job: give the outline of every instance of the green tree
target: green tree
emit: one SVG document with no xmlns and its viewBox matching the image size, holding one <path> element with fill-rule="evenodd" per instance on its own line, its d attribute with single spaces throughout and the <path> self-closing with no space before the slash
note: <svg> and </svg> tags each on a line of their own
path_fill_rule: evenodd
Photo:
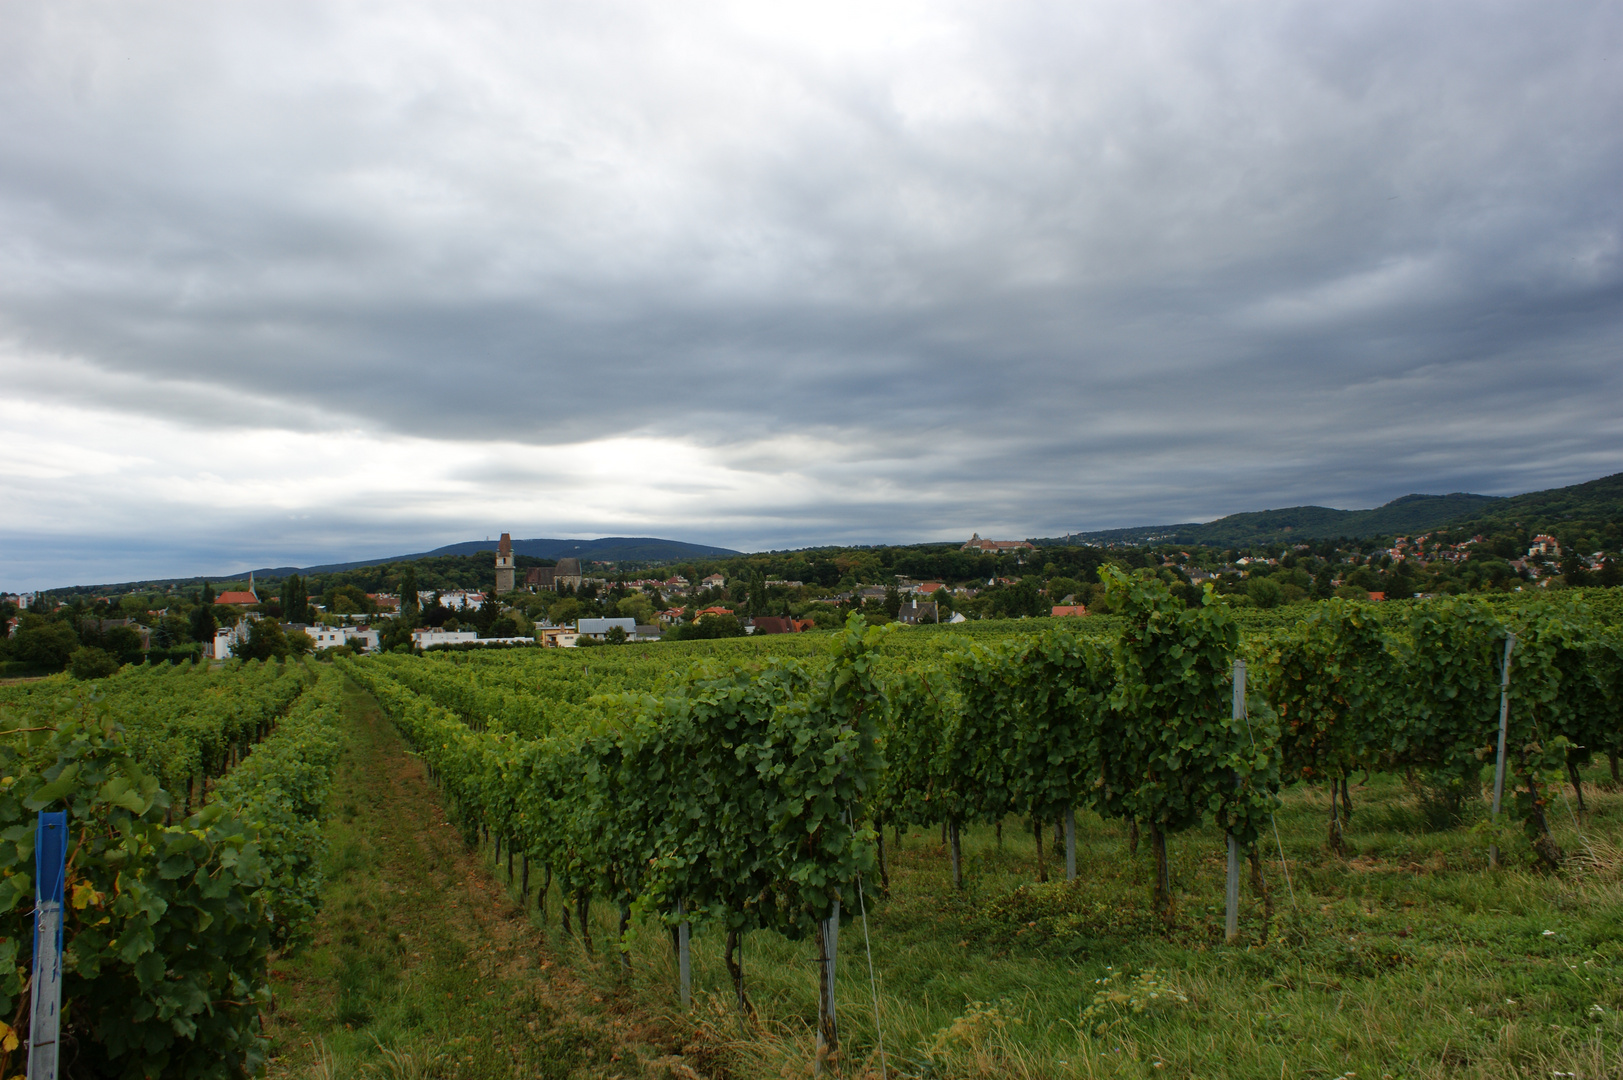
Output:
<svg viewBox="0 0 1623 1080">
<path fill-rule="evenodd" d="M 622 645 L 628 640 L 628 636 L 625 630 L 622 626 L 616 625 L 611 627 L 605 632 L 604 639 L 607 644 L 614 645 Z"/>
<path fill-rule="evenodd" d="M 646 624 L 651 622 L 654 616 L 654 606 L 648 597 L 639 593 L 622 598 L 616 605 L 616 609 L 621 616 L 630 617 L 640 624 Z"/>
<path fill-rule="evenodd" d="M 417 572 L 415 567 L 409 564 L 402 570 L 399 584 L 400 606 L 400 612 L 402 616 L 415 619 L 418 613 L 419 605 Z"/>
<path fill-rule="evenodd" d="M 575 622 L 580 618 L 581 606 L 580 601 L 573 597 L 566 597 L 553 605 L 548 616 L 555 625 L 567 625 Z"/>
<path fill-rule="evenodd" d="M 206 643 L 212 641 L 219 624 L 212 602 L 203 602 L 193 609 L 189 616 L 189 624 L 190 634 L 193 640 Z M 205 587 L 205 594 L 212 592 Z"/>
<path fill-rule="evenodd" d="M 71 655 L 79 646 L 79 640 L 72 627 L 66 622 L 29 614 L 22 616 L 11 646 L 11 653 L 15 659 L 56 671 L 62 670 L 67 664 Z"/>
<path fill-rule="evenodd" d="M 188 643 L 191 639 L 187 620 L 177 615 L 165 615 L 159 621 L 153 632 L 153 645 L 159 648 L 171 648 Z"/>
<path fill-rule="evenodd" d="M 1247 595 L 1255 606 L 1263 609 L 1276 607 L 1283 601 L 1283 590 L 1280 584 L 1269 577 L 1260 577 L 1249 580 L 1247 588 Z"/>
<path fill-rule="evenodd" d="M 1049 579 L 1047 587 L 1048 596 L 1052 604 L 1060 604 L 1068 597 L 1077 596 L 1083 593 L 1084 588 L 1082 583 L 1072 578 L 1063 576 L 1057 576 Z"/>
<path fill-rule="evenodd" d="M 280 603 L 283 619 L 289 623 L 306 624 L 310 622 L 309 604 L 305 584 L 299 575 L 293 574 L 284 580 L 280 597 Z"/>
<path fill-rule="evenodd" d="M 101 636 L 101 647 L 125 663 L 139 661 L 142 651 L 142 642 L 139 632 L 128 626 L 115 626 L 107 629 Z"/>
<path fill-rule="evenodd" d="M 286 657 L 290 650 L 286 636 L 278 623 L 272 619 L 257 619 L 250 625 L 247 643 L 239 643 L 235 651 L 236 655 L 243 658 L 263 660 Z"/>
<path fill-rule="evenodd" d="M 121 667 L 118 658 L 103 649 L 92 646 L 81 646 L 72 653 L 68 662 L 68 669 L 74 678 L 82 680 L 98 679 L 115 673 Z"/>
<path fill-rule="evenodd" d="M 358 614 L 367 613 L 373 610 L 373 604 L 363 589 L 351 584 L 330 585 L 323 595 L 323 601 L 328 611 L 340 614 Z"/>
<path fill-rule="evenodd" d="M 1595 585 L 1610 588 L 1617 587 L 1623 580 L 1623 575 L 1619 572 L 1616 562 L 1613 558 L 1608 557 L 1602 563 L 1595 576 Z"/>
</svg>

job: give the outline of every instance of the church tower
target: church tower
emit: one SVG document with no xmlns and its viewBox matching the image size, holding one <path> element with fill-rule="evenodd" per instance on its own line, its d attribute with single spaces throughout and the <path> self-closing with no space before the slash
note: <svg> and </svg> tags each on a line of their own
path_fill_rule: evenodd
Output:
<svg viewBox="0 0 1623 1080">
<path fill-rule="evenodd" d="M 513 591 L 515 586 L 515 567 L 510 534 L 504 532 L 501 537 L 495 561 L 495 574 L 496 591 L 499 596 Z"/>
</svg>

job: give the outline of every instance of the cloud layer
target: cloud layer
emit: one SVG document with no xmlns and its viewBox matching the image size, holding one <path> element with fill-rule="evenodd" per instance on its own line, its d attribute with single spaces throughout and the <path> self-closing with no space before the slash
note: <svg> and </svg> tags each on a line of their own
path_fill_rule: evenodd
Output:
<svg viewBox="0 0 1623 1080">
<path fill-rule="evenodd" d="M 1623 14 L 1613 5 L 1043 4 L 271 4 L 218 7 L 18 2 L 0 8 L 0 375 L 10 439 L 0 477 L 0 588 L 390 552 L 507 529 L 525 535 L 649 532 L 739 548 L 983 534 L 1041 535 L 1314 501 L 1364 507 L 1413 490 L 1505 493 L 1584 479 L 1623 468 L 1623 266 L 1620 262 Z"/>
</svg>

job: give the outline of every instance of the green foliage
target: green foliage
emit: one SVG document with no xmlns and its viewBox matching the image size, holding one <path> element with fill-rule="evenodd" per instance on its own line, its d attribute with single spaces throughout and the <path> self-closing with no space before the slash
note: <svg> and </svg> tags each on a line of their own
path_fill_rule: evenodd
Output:
<svg viewBox="0 0 1623 1080">
<path fill-rule="evenodd" d="M 324 882 L 321 867 L 327 844 L 319 822 L 343 743 L 338 729 L 342 692 L 342 675 L 328 668 L 288 711 L 270 735 L 222 781 L 214 793 L 214 803 L 248 826 L 255 840 L 265 875 L 257 894 L 268 912 L 271 943 L 281 950 L 307 939 L 317 910 Z"/>
<path fill-rule="evenodd" d="M 1068 809 L 1088 803 L 1099 771 L 1099 733 L 1113 677 L 1108 653 L 1091 642 L 1059 630 L 1038 637 L 1017 639 L 989 648 L 971 647 L 955 670 L 962 707 L 961 720 L 951 737 L 964 741 L 981 812 L 997 817 L 1017 811 L 1049 822 Z"/>
<path fill-rule="evenodd" d="M 255 895 L 264 883 L 264 868 L 247 830 L 218 807 L 206 808 L 176 827 L 163 824 L 170 800 L 155 777 L 137 763 L 113 725 L 82 695 L 73 709 L 49 730 L 0 740 L 0 873 L 0 1014 L 9 1015 L 21 990 L 31 943 L 31 877 L 35 811 L 61 806 L 69 810 L 72 859 L 68 875 L 63 968 L 64 1028 L 79 1046 L 79 1065 L 87 1074 L 108 1077 L 231 1076 L 257 1068 L 263 1057 L 256 1014 L 269 999 L 263 976 L 269 929 Z"/>
<path fill-rule="evenodd" d="M 1367 607 L 1334 600 L 1314 607 L 1297 625 L 1272 638 L 1271 647 L 1260 648 L 1253 668 L 1258 687 L 1276 711 L 1281 727 L 1282 768 L 1291 779 L 1343 778 L 1354 769 L 1373 766 L 1392 747 L 1392 730 L 1405 685 L 1399 665 L 1388 644 L 1388 634 Z"/>
<path fill-rule="evenodd" d="M 236 1077 L 255 1072 L 265 1057 L 259 1012 L 268 1004 L 267 951 L 305 936 L 319 897 L 320 830 L 313 824 L 329 785 L 337 751 L 336 702 L 341 676 L 331 670 L 218 788 L 210 804 L 170 825 L 178 809 L 154 766 L 175 743 L 149 737 L 164 721 L 139 709 L 130 715 L 131 687 L 184 687 L 201 696 L 230 687 L 246 692 L 229 710 L 252 705 L 259 667 L 254 665 L 216 676 L 137 668 L 65 697 L 58 682 L 21 699 L 22 713 L 0 730 L 0 1015 L 10 1016 L 24 994 L 32 944 L 32 865 L 35 813 L 64 807 L 70 815 L 64 939 L 64 1035 L 76 1045 L 76 1070 L 99 1077 Z M 117 722 L 122 714 L 136 722 L 133 732 Z M 301 690 L 302 679 L 275 681 Z"/>
<path fill-rule="evenodd" d="M 24 613 L 11 643 L 11 655 L 16 659 L 50 671 L 60 671 L 65 668 L 72 654 L 79 646 L 78 636 L 67 622 Z"/>
<path fill-rule="evenodd" d="M 118 658 L 102 649 L 91 646 L 81 646 L 71 654 L 68 665 L 69 672 L 75 679 L 88 680 L 103 678 L 116 672 L 120 666 Z"/>
<path fill-rule="evenodd" d="M 291 650 L 285 634 L 276 620 L 268 618 L 259 618 L 250 623 L 248 639 L 237 646 L 236 654 L 240 659 L 265 660 L 285 658 Z"/>
<path fill-rule="evenodd" d="M 1244 844 L 1252 843 L 1275 802 L 1279 778 L 1278 748 L 1272 712 L 1259 696 L 1248 702 L 1249 720 L 1232 719 L 1232 663 L 1239 645 L 1238 630 L 1220 598 L 1208 590 L 1202 607 L 1188 609 L 1161 581 L 1147 576 L 1132 578 L 1117 571 L 1105 573 L 1106 583 L 1128 622 L 1116 646 L 1111 718 L 1101 735 L 1102 789 L 1098 804 L 1102 811 L 1132 817 L 1166 833 L 1187 829 L 1209 814 Z"/>
</svg>

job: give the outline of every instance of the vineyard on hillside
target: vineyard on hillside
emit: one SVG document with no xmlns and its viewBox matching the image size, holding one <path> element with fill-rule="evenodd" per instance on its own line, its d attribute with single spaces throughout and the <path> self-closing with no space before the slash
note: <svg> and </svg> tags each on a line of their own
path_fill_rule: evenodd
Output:
<svg viewBox="0 0 1623 1080">
<path fill-rule="evenodd" d="M 605 648 L 371 656 L 312 665 L 268 663 L 130 668 L 86 687 L 55 678 L 0 688 L 0 1017 L 13 1017 L 28 994 L 33 814 L 66 806 L 73 828 L 66 972 L 70 1023 L 97 1076 L 234 1076 L 262 1060 L 267 956 L 304 938 L 320 904 L 323 806 L 341 744 L 338 703 L 347 677 L 374 696 L 439 785 L 448 815 L 470 843 L 487 844 L 512 884 L 585 949 L 605 951 L 618 971 L 667 938 L 681 957 L 667 984 L 689 998 L 689 935 L 714 943 L 732 1016 L 748 1025 L 784 1022 L 784 980 L 803 980 L 817 1004 L 805 1017 L 826 1060 L 871 1059 L 880 1027 L 837 1002 L 854 960 L 840 932 L 887 902 L 931 922 L 968 896 L 989 934 L 1054 942 L 1201 940 L 1190 924 L 1223 900 L 1189 893 L 1200 866 L 1171 841 L 1183 834 L 1228 838 L 1231 942 L 1236 867 L 1243 858 L 1264 914 L 1247 924 L 1252 945 L 1284 937 L 1307 949 L 1321 934 L 1276 907 L 1266 874 L 1291 874 L 1277 820 L 1287 803 L 1322 805 L 1321 848 L 1348 859 L 1355 784 L 1401 783 L 1464 819 L 1487 799 L 1502 758 L 1502 811 L 1472 824 L 1472 851 L 1498 850 L 1506 863 L 1564 872 L 1574 863 L 1551 822 L 1568 789 L 1583 812 L 1584 770 L 1605 763 L 1615 783 L 1623 741 L 1623 627 L 1611 595 L 1373 605 L 1336 600 L 1289 612 L 1231 611 L 1216 595 L 1191 608 L 1153 577 L 1106 572 L 1112 614 L 1078 621 L 1024 620 L 954 629 L 868 627 L 856 616 L 838 633 Z M 976 883 L 1001 865 L 1008 823 L 1035 846 L 1029 884 L 988 897 Z M 940 897 L 908 895 L 921 855 L 901 842 L 939 831 L 948 873 Z M 1142 906 L 1086 891 L 1088 877 L 1118 879 L 1143 844 L 1151 861 Z M 971 1001 L 962 1023 L 1000 1025 L 1009 1007 Z M 958 1035 L 913 1047 L 921 1076 Z"/>
</svg>

